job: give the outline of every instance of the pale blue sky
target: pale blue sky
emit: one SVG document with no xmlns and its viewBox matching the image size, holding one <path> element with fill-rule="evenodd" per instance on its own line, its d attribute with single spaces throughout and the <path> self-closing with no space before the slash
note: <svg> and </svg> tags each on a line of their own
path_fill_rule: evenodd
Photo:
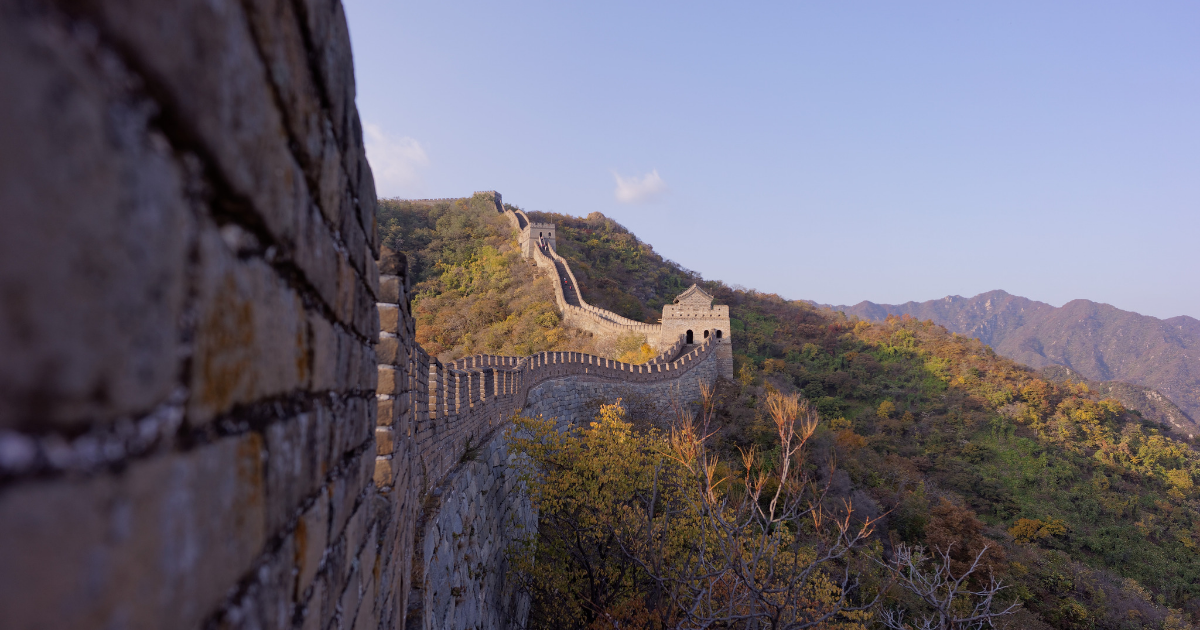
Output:
<svg viewBox="0 0 1200 630">
<path fill-rule="evenodd" d="M 891 303 L 1000 289 L 1056 305 L 1081 297 L 1160 317 L 1200 314 L 1200 2 L 793 2 L 772 4 L 676 2 L 400 2 L 385 0 L 345 0 L 356 64 L 358 103 L 381 196 L 452 197 L 492 188 L 522 208 L 584 215 L 598 210 L 622 223 L 666 257 L 711 278 L 793 298 L 848 305 L 864 299 Z"/>
</svg>

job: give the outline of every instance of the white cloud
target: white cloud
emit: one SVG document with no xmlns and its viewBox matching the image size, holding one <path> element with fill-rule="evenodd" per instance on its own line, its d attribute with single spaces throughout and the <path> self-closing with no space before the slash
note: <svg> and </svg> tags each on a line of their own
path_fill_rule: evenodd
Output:
<svg viewBox="0 0 1200 630">
<path fill-rule="evenodd" d="M 656 169 L 640 177 L 634 176 L 626 178 L 614 171 L 613 174 L 616 182 L 615 197 L 620 203 L 646 203 L 654 201 L 668 189 Z"/>
<path fill-rule="evenodd" d="M 410 137 L 397 137 L 386 134 L 378 124 L 364 124 L 366 154 L 374 176 L 377 193 L 380 197 L 419 197 L 423 184 L 419 170 L 429 164 L 429 159 L 418 141 Z"/>
</svg>

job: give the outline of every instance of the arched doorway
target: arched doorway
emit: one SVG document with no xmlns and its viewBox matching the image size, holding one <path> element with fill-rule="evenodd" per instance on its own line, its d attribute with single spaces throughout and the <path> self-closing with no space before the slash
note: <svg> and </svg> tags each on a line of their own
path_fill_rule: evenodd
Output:
<svg viewBox="0 0 1200 630">
<path fill-rule="evenodd" d="M 721 339 L 722 337 L 722 331 L 719 329 L 717 329 L 715 335 L 717 339 Z"/>
<path fill-rule="evenodd" d="M 692 344 L 694 343 L 693 338 L 693 331 L 689 329 L 689 330 L 686 331 L 686 343 L 688 344 Z"/>
<path fill-rule="evenodd" d="M 708 338 L 710 334 L 710 332 L 709 330 L 705 330 L 703 333 L 704 338 Z"/>
</svg>

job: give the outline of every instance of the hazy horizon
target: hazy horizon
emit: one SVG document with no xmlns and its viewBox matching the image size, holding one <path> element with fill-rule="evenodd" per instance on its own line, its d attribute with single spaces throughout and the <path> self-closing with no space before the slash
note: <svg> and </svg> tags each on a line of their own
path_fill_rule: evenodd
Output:
<svg viewBox="0 0 1200 630">
<path fill-rule="evenodd" d="M 899 303 L 997 290 L 1056 305 L 1082 298 L 1165 319 L 1179 315 L 1200 316 L 1200 248 L 1200 116 L 1200 5 L 1181 2 L 1133 5 L 1118 3 L 738 6 L 707 4 L 399 4 L 372 0 L 346 2 L 357 75 L 357 100 L 381 197 L 456 197 L 491 188 L 522 208 L 584 215 L 597 210 L 622 223 L 666 257 L 713 279 L 826 304 Z"/>
</svg>

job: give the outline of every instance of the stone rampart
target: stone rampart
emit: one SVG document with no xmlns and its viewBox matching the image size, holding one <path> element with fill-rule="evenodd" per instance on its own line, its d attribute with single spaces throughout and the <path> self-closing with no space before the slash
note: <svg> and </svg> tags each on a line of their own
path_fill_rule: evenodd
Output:
<svg viewBox="0 0 1200 630">
<path fill-rule="evenodd" d="M 396 628 L 400 608 L 381 550 L 398 522 L 374 488 L 377 304 L 380 298 L 373 180 L 363 150 L 346 22 L 340 3 L 283 0 L 57 1 L 0 2 L 0 555 L 0 626 L 12 630 L 43 628 Z"/>
<path fill-rule="evenodd" d="M 537 523 L 507 464 L 501 432 L 515 411 L 538 411 L 579 421 L 584 398 L 635 390 L 657 395 L 712 376 L 720 344 L 677 346 L 677 356 L 637 366 L 577 353 L 544 353 L 528 357 L 472 357 L 442 365 L 416 345 L 404 256 L 379 250 L 373 178 L 363 149 L 346 21 L 341 3 L 305 0 L 29 1 L 0 3 L 0 336 L 0 625 L 6 628 L 291 628 L 316 629 L 499 627 L 521 620 L 526 605 L 504 584 L 503 551 L 513 535 Z M 513 212 L 514 227 L 529 230 L 528 216 Z"/>
<path fill-rule="evenodd" d="M 554 283 L 556 303 L 567 324 L 589 332 L 598 337 L 611 340 L 623 335 L 633 333 L 645 335 L 649 343 L 661 352 L 671 347 L 661 341 L 661 326 L 657 324 L 649 324 L 625 318 L 609 311 L 587 304 L 582 295 L 578 290 L 578 283 L 566 261 L 548 244 L 541 244 L 533 248 L 533 259 L 536 265 L 559 280 Z M 561 263 L 567 275 L 570 290 L 575 292 L 579 306 L 569 303 L 556 262 Z"/>
</svg>

